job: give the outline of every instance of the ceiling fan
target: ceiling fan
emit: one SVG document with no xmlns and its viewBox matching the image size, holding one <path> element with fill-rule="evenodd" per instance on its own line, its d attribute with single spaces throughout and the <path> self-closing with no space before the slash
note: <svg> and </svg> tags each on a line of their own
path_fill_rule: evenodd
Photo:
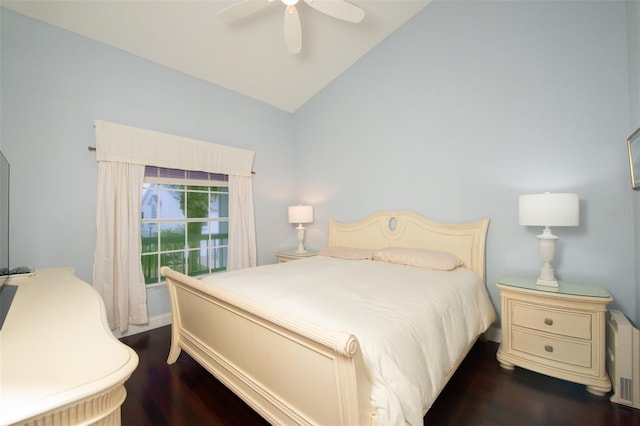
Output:
<svg viewBox="0 0 640 426">
<path fill-rule="evenodd" d="M 307 5 L 325 14 L 344 21 L 355 23 L 360 22 L 364 17 L 365 13 L 363 9 L 344 0 L 303 0 Z M 298 54 L 301 50 L 302 35 L 301 30 L 300 20 L 296 6 L 299 0 L 279 0 L 286 6 L 284 16 L 284 31 L 285 43 L 288 53 L 293 54 Z M 277 0 L 244 0 L 220 11 L 218 15 L 224 22 L 230 22 L 245 17 L 262 9 Z"/>
</svg>

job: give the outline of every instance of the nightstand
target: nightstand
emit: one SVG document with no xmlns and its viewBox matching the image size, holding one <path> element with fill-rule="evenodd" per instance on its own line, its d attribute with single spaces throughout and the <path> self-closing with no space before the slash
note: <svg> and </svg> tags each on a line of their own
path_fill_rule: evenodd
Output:
<svg viewBox="0 0 640 426">
<path fill-rule="evenodd" d="M 605 357 L 605 322 L 607 305 L 613 300 L 608 291 L 602 287 L 560 282 L 558 288 L 537 286 L 536 279 L 511 276 L 502 276 L 497 284 L 501 295 L 502 317 L 502 341 L 496 357 L 503 368 L 510 370 L 517 366 L 558 378 L 586 385 L 588 392 L 602 396 L 611 390 L 611 384 L 606 372 Z"/>
<path fill-rule="evenodd" d="M 281 263 L 296 260 L 302 259 L 315 256 L 318 252 L 310 252 L 298 253 L 294 251 L 289 251 L 285 252 L 277 252 L 277 263 Z"/>
</svg>

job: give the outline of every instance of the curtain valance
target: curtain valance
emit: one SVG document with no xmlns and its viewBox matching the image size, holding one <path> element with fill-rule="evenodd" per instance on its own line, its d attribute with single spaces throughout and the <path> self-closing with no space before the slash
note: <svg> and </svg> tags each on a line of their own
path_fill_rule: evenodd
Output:
<svg viewBox="0 0 640 426">
<path fill-rule="evenodd" d="M 100 120 L 94 121 L 96 137 L 96 157 L 98 161 L 105 161 L 137 164 L 188 170 L 195 170 L 239 176 L 251 176 L 255 152 L 247 150 L 179 136 L 123 125 Z"/>
</svg>

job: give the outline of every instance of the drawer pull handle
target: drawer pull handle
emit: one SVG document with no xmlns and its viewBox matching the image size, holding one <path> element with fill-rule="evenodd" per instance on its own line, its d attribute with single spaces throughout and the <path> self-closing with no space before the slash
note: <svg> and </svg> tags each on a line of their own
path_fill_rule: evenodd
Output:
<svg viewBox="0 0 640 426">
<path fill-rule="evenodd" d="M 545 351 L 547 352 L 551 352 L 549 353 L 553 352 L 553 346 L 549 345 L 545 345 Z"/>
<path fill-rule="evenodd" d="M 550 326 L 553 325 L 553 319 L 549 318 L 545 318 L 544 321 L 545 324 Z"/>
</svg>

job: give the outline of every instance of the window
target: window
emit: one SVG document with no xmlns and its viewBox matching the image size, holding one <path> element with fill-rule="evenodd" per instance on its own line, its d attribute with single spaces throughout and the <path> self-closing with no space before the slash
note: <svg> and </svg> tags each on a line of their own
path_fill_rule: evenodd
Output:
<svg viewBox="0 0 640 426">
<path fill-rule="evenodd" d="M 226 270 L 228 242 L 228 180 L 226 175 L 146 166 L 141 208 L 142 214 L 141 236 L 142 246 L 141 262 L 146 284 L 159 284 L 162 278 L 159 272 L 160 266 L 168 266 L 175 270 L 191 276 Z"/>
</svg>

